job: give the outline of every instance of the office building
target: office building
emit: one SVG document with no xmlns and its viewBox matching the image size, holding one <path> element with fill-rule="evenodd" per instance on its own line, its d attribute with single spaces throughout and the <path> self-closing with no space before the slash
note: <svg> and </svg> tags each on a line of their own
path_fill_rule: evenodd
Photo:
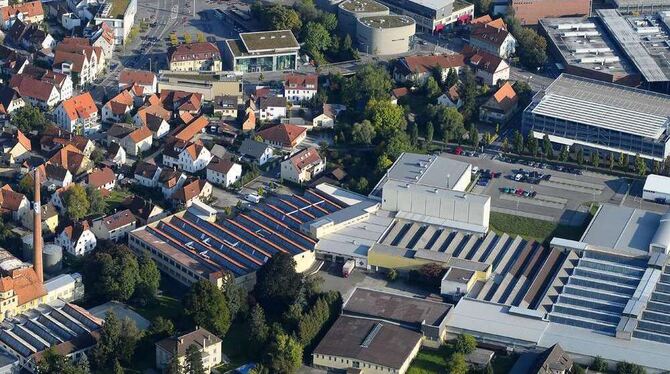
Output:
<svg viewBox="0 0 670 374">
<path fill-rule="evenodd" d="M 243 86 L 242 77 L 231 72 L 220 72 L 216 73 L 200 72 L 183 72 L 161 71 L 158 78 L 158 92 L 165 91 L 181 91 L 191 93 L 199 93 L 204 101 L 214 101 L 216 97 L 222 96 L 231 97 L 236 97 L 238 104 L 242 102 Z"/>
<path fill-rule="evenodd" d="M 663 176 L 659 175 L 651 174 L 647 176 L 643 189 L 643 198 L 647 200 L 653 201 L 664 202 L 662 203 L 670 202 L 670 177 Z"/>
<path fill-rule="evenodd" d="M 385 55 L 400 54 L 409 51 L 411 40 L 415 33 L 415 21 L 409 16 L 387 15 L 385 16 L 378 16 L 362 17 L 357 20 L 356 31 L 356 38 L 359 50 L 369 54 L 380 55 Z"/>
<path fill-rule="evenodd" d="M 381 0 L 380 2 L 389 7 L 391 12 L 396 14 L 409 16 L 415 20 L 417 32 L 438 32 L 451 27 L 458 22 L 464 23 L 474 18 L 474 5 L 468 2 L 461 0 Z"/>
<path fill-rule="evenodd" d="M 338 6 L 338 28 L 340 32 L 348 34 L 353 38 L 356 36 L 357 21 L 360 17 L 385 16 L 390 15 L 388 7 L 372 0 L 344 0 Z"/>
<path fill-rule="evenodd" d="M 582 17 L 567 17 L 563 18 L 545 18 L 538 21 L 540 31 L 547 39 L 549 51 L 561 63 L 563 72 L 573 75 L 636 87 L 640 84 L 640 75 L 633 64 L 628 60 L 627 56 L 619 52 L 619 49 L 597 17 L 586 18 Z"/>
<path fill-rule="evenodd" d="M 298 60 L 298 53 L 300 46 L 292 32 L 289 30 L 277 30 L 275 31 L 264 31 L 258 32 L 240 33 L 239 39 L 231 40 L 227 40 L 223 52 L 223 56 L 228 68 L 232 70 L 245 73 L 252 72 L 277 71 L 292 70 L 296 69 Z"/>
<path fill-rule="evenodd" d="M 577 145 L 602 152 L 626 153 L 633 156 L 638 154 L 644 158 L 662 161 L 670 154 L 670 96 L 643 90 L 566 74 L 563 74 L 544 90 L 536 94 L 524 112 L 522 122 L 522 131 L 527 135 L 542 139 L 546 133 L 552 142 L 566 145 L 571 147 Z"/>
<path fill-rule="evenodd" d="M 221 55 L 218 48 L 215 44 L 208 42 L 194 42 L 196 43 L 180 44 L 168 49 L 169 70 L 182 72 L 187 71 L 203 71 L 218 72 L 222 70 L 221 59 Z"/>
<path fill-rule="evenodd" d="M 127 39 L 134 24 L 135 16 L 137 12 L 137 0 L 118 0 L 104 3 L 100 8 L 94 19 L 96 25 L 104 23 L 112 29 L 114 36 L 114 41 L 116 45 L 123 45 Z"/>
<path fill-rule="evenodd" d="M 628 13 L 633 13 L 633 12 L 646 14 L 656 12 L 662 10 L 666 10 L 670 9 L 670 0 L 611 0 L 614 4 L 621 12 Z"/>
</svg>

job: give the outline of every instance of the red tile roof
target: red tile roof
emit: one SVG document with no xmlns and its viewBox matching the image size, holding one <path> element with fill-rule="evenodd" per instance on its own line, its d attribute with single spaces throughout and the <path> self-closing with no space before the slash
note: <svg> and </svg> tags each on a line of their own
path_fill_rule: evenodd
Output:
<svg viewBox="0 0 670 374">
<path fill-rule="evenodd" d="M 0 278 L 0 292 L 14 291 L 17 296 L 19 305 L 22 305 L 48 294 L 39 279 L 33 267 L 13 269 L 10 275 Z"/>
<path fill-rule="evenodd" d="M 31 143 L 29 139 L 19 130 L 17 130 L 17 142 L 23 146 L 27 151 L 31 151 L 32 149 Z"/>
<path fill-rule="evenodd" d="M 280 144 L 286 148 L 290 148 L 296 146 L 296 140 L 306 132 L 306 128 L 300 126 L 289 124 L 280 124 L 265 129 L 258 132 L 256 135 L 267 141 Z"/>
<path fill-rule="evenodd" d="M 96 170 L 87 175 L 87 184 L 97 189 L 107 184 L 114 182 L 117 179 L 112 169 L 105 166 L 104 168 Z"/>
<path fill-rule="evenodd" d="M 180 130 L 176 133 L 175 137 L 180 140 L 184 141 L 188 141 L 192 139 L 195 135 L 203 130 L 209 123 L 208 119 L 204 116 L 199 116 L 193 120 Z"/>
<path fill-rule="evenodd" d="M 309 166 L 317 164 L 323 161 L 322 159 L 317 151 L 314 147 L 310 147 L 299 152 L 291 156 L 290 160 L 294 167 L 299 171 L 300 171 Z"/>
<path fill-rule="evenodd" d="M 318 74 L 304 74 L 292 73 L 284 75 L 284 87 L 292 89 L 302 89 L 300 90 L 311 89 L 316 90 L 318 82 Z"/>
<path fill-rule="evenodd" d="M 492 97 L 493 100 L 497 105 L 499 107 L 506 112 L 512 108 L 516 105 L 518 101 L 518 97 L 515 91 L 510 83 L 506 82 Z"/>
<path fill-rule="evenodd" d="M 129 209 L 126 209 L 105 217 L 103 219 L 104 226 L 109 230 L 115 230 L 132 224 L 136 221 L 135 217 Z"/>
<path fill-rule="evenodd" d="M 182 188 L 175 192 L 173 198 L 182 203 L 185 203 L 200 195 L 207 182 L 202 179 L 196 179 L 191 182 L 185 183 Z"/>
<path fill-rule="evenodd" d="M 224 159 L 216 158 L 207 166 L 207 169 L 223 174 L 227 174 L 235 164 L 234 162 L 228 159 Z"/>
<path fill-rule="evenodd" d="M 478 25 L 474 27 L 471 32 L 470 37 L 472 39 L 478 40 L 488 44 L 491 44 L 499 48 L 510 33 L 504 29 L 492 27 L 485 24 L 483 25 Z"/>
<path fill-rule="evenodd" d="M 84 93 L 64 101 L 61 104 L 65 112 L 69 118 L 73 121 L 79 118 L 88 118 L 97 113 L 98 109 L 96 105 L 94 100 L 89 92 Z"/>
<path fill-rule="evenodd" d="M 181 61 L 206 60 L 209 59 L 219 59 L 221 58 L 219 50 L 215 44 L 207 42 L 197 42 L 195 43 L 181 44 L 175 47 L 171 47 L 168 51 L 168 57 L 170 62 Z"/>
<path fill-rule="evenodd" d="M 153 84 L 156 79 L 156 75 L 150 71 L 130 69 L 126 68 L 121 71 L 119 78 L 119 85 L 127 85 L 138 84 L 148 86 Z"/>
<path fill-rule="evenodd" d="M 8 211 L 15 212 L 19 209 L 21 204 L 25 197 L 23 194 L 13 191 L 9 185 L 4 185 L 0 190 L 0 209 L 4 211 Z"/>
<path fill-rule="evenodd" d="M 461 67 L 465 65 L 465 60 L 463 55 L 459 54 L 452 55 L 437 55 L 415 56 L 408 56 L 403 58 L 404 64 L 409 71 L 409 73 L 425 73 L 438 66 L 443 69 Z"/>
<path fill-rule="evenodd" d="M 17 91 L 21 96 L 26 97 L 33 98 L 40 101 L 47 102 L 55 88 L 53 84 L 43 81 L 41 81 L 25 75 L 17 74 L 11 78 L 9 85 Z"/>
<path fill-rule="evenodd" d="M 150 129 L 146 126 L 142 126 L 142 127 L 135 130 L 129 134 L 130 139 L 135 143 L 138 143 L 148 138 L 151 138 L 153 134 L 152 133 Z"/>
<path fill-rule="evenodd" d="M 105 105 L 107 107 L 111 110 L 114 115 L 122 115 L 126 113 L 127 109 L 133 105 L 134 101 L 133 97 L 127 90 L 123 90 L 118 94 L 107 102 Z"/>
<path fill-rule="evenodd" d="M 44 16 L 44 12 L 41 1 L 34 1 L 30 2 L 21 3 L 0 8 L 0 16 L 4 22 L 10 20 L 12 16 L 14 16 L 22 12 L 26 18 L 30 18 L 40 16 Z"/>
</svg>

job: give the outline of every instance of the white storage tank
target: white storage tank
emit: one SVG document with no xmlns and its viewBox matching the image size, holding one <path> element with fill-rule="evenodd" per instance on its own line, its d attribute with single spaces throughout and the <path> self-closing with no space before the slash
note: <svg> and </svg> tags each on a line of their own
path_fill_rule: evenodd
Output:
<svg viewBox="0 0 670 374">
<path fill-rule="evenodd" d="M 59 272 L 62 268 L 63 250 L 61 246 L 52 243 L 44 245 L 43 250 L 43 267 L 45 272 L 50 273 L 54 273 Z"/>
</svg>

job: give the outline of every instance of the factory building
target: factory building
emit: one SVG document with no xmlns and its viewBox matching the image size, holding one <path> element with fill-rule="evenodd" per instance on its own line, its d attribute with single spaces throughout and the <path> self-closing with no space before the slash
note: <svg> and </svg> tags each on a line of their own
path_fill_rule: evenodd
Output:
<svg viewBox="0 0 670 374">
<path fill-rule="evenodd" d="M 591 6 L 592 0 L 566 0 L 558 2 L 550 0 L 512 0 L 510 5 L 514 12 L 515 17 L 518 18 L 523 25 L 536 25 L 541 19 L 546 18 L 564 17 L 587 16 L 591 14 Z"/>
<path fill-rule="evenodd" d="M 522 124 L 522 131 L 527 135 L 542 139 L 546 133 L 552 142 L 566 145 L 570 147 L 578 145 L 588 149 L 603 152 L 626 153 L 633 156 L 637 155 L 649 159 L 663 161 L 670 153 L 670 136 L 668 124 L 670 123 L 670 96 L 657 93 L 566 74 L 563 74 L 544 90 L 537 93 L 523 113 Z"/>
<path fill-rule="evenodd" d="M 561 63 L 563 72 L 573 75 L 636 87 L 640 84 L 641 76 L 634 66 L 625 55 L 619 52 L 619 48 L 608 34 L 598 17 L 585 18 L 581 17 L 566 17 L 562 18 L 544 18 L 539 21 L 539 30 L 547 38 L 549 51 Z"/>
<path fill-rule="evenodd" d="M 643 199 L 651 201 L 655 201 L 663 203 L 667 203 L 670 202 L 670 177 L 652 174 L 647 176 L 643 189 Z"/>
</svg>

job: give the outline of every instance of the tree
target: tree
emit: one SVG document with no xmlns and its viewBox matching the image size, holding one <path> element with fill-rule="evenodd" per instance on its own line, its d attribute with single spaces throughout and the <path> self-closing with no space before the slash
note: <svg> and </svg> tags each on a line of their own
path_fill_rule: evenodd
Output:
<svg viewBox="0 0 670 374">
<path fill-rule="evenodd" d="M 642 158 L 641 158 L 639 154 L 636 154 L 635 159 L 635 169 L 638 175 L 641 176 L 645 176 L 647 173 L 647 166 L 646 161 Z"/>
<path fill-rule="evenodd" d="M 353 77 L 345 80 L 341 92 L 342 102 L 348 106 L 353 107 L 360 102 L 365 105 L 370 99 L 381 100 L 387 100 L 389 93 L 393 87 L 393 83 L 387 70 L 381 66 L 370 64 L 366 64 L 359 69 Z"/>
<path fill-rule="evenodd" d="M 529 104 L 532 98 L 533 94 L 532 89 L 528 83 L 522 80 L 514 82 L 513 88 L 517 95 L 519 99 L 519 107 L 524 108 Z"/>
<path fill-rule="evenodd" d="M 376 133 L 384 138 L 388 138 L 397 132 L 405 130 L 406 124 L 405 115 L 403 107 L 394 104 L 389 100 L 383 100 L 371 99 L 366 106 L 366 117 L 369 118 L 375 129 Z"/>
<path fill-rule="evenodd" d="M 395 281 L 398 277 L 398 272 L 394 269 L 392 268 L 388 270 L 386 276 L 387 280 L 391 282 Z"/>
<path fill-rule="evenodd" d="M 190 33 L 184 33 L 183 37 L 186 44 L 188 44 L 192 42 L 192 37 Z"/>
<path fill-rule="evenodd" d="M 43 112 L 38 108 L 26 103 L 25 106 L 18 109 L 12 113 L 10 123 L 24 133 L 28 133 L 32 131 L 42 132 L 45 129 L 48 122 Z"/>
<path fill-rule="evenodd" d="M 157 340 L 171 336 L 175 333 L 175 329 L 174 325 L 172 321 L 161 316 L 158 316 L 152 321 L 149 329 L 148 334 L 153 337 Z"/>
<path fill-rule="evenodd" d="M 179 358 L 177 356 L 173 356 L 173 358 L 168 362 L 166 370 L 166 374 L 183 374 L 183 367 L 181 366 Z"/>
<path fill-rule="evenodd" d="M 417 145 L 419 133 L 418 132 L 418 127 L 416 123 L 412 122 L 409 127 L 408 130 L 410 140 L 410 144 L 415 147 Z"/>
<path fill-rule="evenodd" d="M 230 311 L 226 302 L 223 292 L 213 284 L 206 280 L 202 280 L 190 286 L 191 288 L 184 298 L 183 303 L 185 315 L 191 319 L 195 325 L 202 326 L 220 336 L 224 336 L 230 327 L 231 321 Z"/>
<path fill-rule="evenodd" d="M 433 123 L 429 121 L 429 122 L 426 123 L 425 134 L 425 139 L 428 144 L 432 143 L 434 134 L 434 128 Z"/>
<path fill-rule="evenodd" d="M 425 94 L 428 99 L 432 100 L 434 99 L 441 94 L 441 89 L 437 81 L 433 76 L 429 76 L 425 81 L 423 89 Z"/>
<path fill-rule="evenodd" d="M 463 82 L 463 89 L 462 91 L 464 99 L 463 100 L 463 105 L 461 109 L 465 120 L 469 120 L 472 118 L 474 118 L 477 111 L 476 101 L 477 93 L 477 86 L 474 74 L 470 69 L 465 69 L 465 72 Z"/>
<path fill-rule="evenodd" d="M 115 367 L 117 362 L 130 364 L 139 337 L 139 333 L 134 323 L 130 319 L 119 320 L 113 311 L 107 313 L 98 341 L 91 351 L 91 362 L 94 368 L 100 371 L 112 370 Z"/>
<path fill-rule="evenodd" d="M 302 25 L 302 21 L 300 15 L 296 10 L 277 4 L 269 6 L 263 5 L 259 2 L 252 5 L 251 10 L 253 15 L 260 19 L 260 21 L 270 26 L 271 30 L 282 30 L 289 29 L 295 32 L 299 31 Z"/>
<path fill-rule="evenodd" d="M 546 51 L 547 45 L 546 39 L 530 28 L 518 27 L 513 29 L 510 27 L 513 35 L 517 40 L 517 53 L 521 64 L 530 69 L 535 69 L 544 65 L 547 60 L 547 55 Z"/>
<path fill-rule="evenodd" d="M 86 187 L 86 191 L 87 197 L 89 201 L 89 209 L 88 214 L 93 215 L 100 215 L 104 214 L 107 208 L 107 204 L 105 199 L 104 199 L 100 190 L 93 187 L 89 185 Z"/>
<path fill-rule="evenodd" d="M 576 374 L 585 374 L 586 371 L 585 370 L 582 366 L 576 363 L 574 363 L 573 366 L 573 373 Z"/>
<path fill-rule="evenodd" d="M 200 43 L 205 43 L 206 41 L 205 35 L 201 32 L 198 32 L 197 35 L 197 41 Z"/>
<path fill-rule="evenodd" d="M 375 171 L 378 174 L 382 174 L 386 172 L 386 171 L 393 163 L 394 162 L 389 159 L 388 155 L 383 153 L 378 156 L 376 164 Z"/>
<path fill-rule="evenodd" d="M 475 15 L 478 17 L 489 13 L 492 4 L 492 0 L 474 0 L 473 2 L 475 9 Z"/>
<path fill-rule="evenodd" d="M 479 144 L 480 139 L 479 138 L 479 134 L 477 128 L 473 124 L 470 128 L 469 133 L 469 140 L 472 146 L 477 147 Z"/>
<path fill-rule="evenodd" d="M 501 147 L 503 152 L 506 153 L 509 151 L 509 142 L 507 137 L 505 137 L 502 142 Z"/>
<path fill-rule="evenodd" d="M 615 157 L 613 152 L 610 152 L 609 156 L 608 157 L 608 166 L 610 170 L 612 170 L 614 169 L 615 161 Z"/>
<path fill-rule="evenodd" d="M 270 329 L 266 320 L 263 308 L 259 305 L 255 305 L 252 309 L 249 319 L 249 332 L 248 336 L 250 345 L 248 346 L 260 352 L 267 343 L 269 338 Z"/>
<path fill-rule="evenodd" d="M 653 174 L 657 174 L 657 175 L 661 173 L 661 168 L 662 170 L 661 164 L 659 161 L 655 160 L 653 163 Z"/>
<path fill-rule="evenodd" d="M 591 165 L 594 167 L 599 167 L 600 163 L 600 159 L 599 152 L 597 151 L 593 151 L 591 154 Z"/>
<path fill-rule="evenodd" d="M 364 194 L 366 193 L 369 187 L 369 183 L 367 179 L 363 176 L 361 176 L 355 183 L 352 188 L 357 192 Z"/>
<path fill-rule="evenodd" d="M 382 152 L 388 154 L 389 157 L 394 160 L 398 157 L 404 152 L 408 152 L 412 150 L 409 137 L 405 131 L 393 134 L 384 145 Z"/>
<path fill-rule="evenodd" d="M 334 13 L 326 12 L 322 12 L 320 16 L 319 17 L 319 22 L 328 32 L 332 33 L 336 30 L 337 26 L 337 17 Z"/>
<path fill-rule="evenodd" d="M 484 144 L 489 145 L 492 143 L 493 139 L 493 137 L 490 132 L 486 131 L 483 136 L 483 138 Z"/>
<path fill-rule="evenodd" d="M 376 134 L 376 130 L 372 124 L 369 120 L 365 120 L 360 123 L 355 123 L 352 128 L 352 142 L 359 144 L 371 144 Z"/>
<path fill-rule="evenodd" d="M 331 45 L 332 40 L 331 39 L 330 33 L 322 24 L 313 22 L 309 22 L 306 26 L 303 33 L 303 37 L 305 49 L 309 53 L 326 51 Z"/>
<path fill-rule="evenodd" d="M 578 147 L 576 151 L 576 161 L 579 166 L 583 165 L 584 161 L 584 156 L 583 149 L 580 147 Z"/>
<path fill-rule="evenodd" d="M 568 145 L 563 145 L 560 152 L 559 157 L 559 161 L 563 162 L 567 162 L 569 158 L 569 150 L 567 146 Z"/>
<path fill-rule="evenodd" d="M 269 367 L 273 373 L 284 374 L 288 374 L 295 373 L 302 363 L 302 359 L 303 349 L 299 342 L 294 338 L 280 331 L 275 337 L 269 348 L 267 358 Z"/>
<path fill-rule="evenodd" d="M 538 152 L 538 140 L 533 136 L 529 136 L 526 141 L 526 147 L 531 155 L 535 157 L 537 156 Z"/>
<path fill-rule="evenodd" d="M 456 351 L 461 353 L 465 355 L 472 353 L 477 347 L 477 343 L 475 339 L 472 335 L 466 334 L 462 334 L 458 336 L 456 341 L 455 346 Z"/>
<path fill-rule="evenodd" d="M 524 146 L 524 138 L 520 131 L 516 130 L 514 134 L 513 143 L 513 148 L 515 153 L 520 154 L 523 152 Z"/>
<path fill-rule="evenodd" d="M 85 189 L 81 186 L 77 184 L 73 184 L 64 192 L 64 200 L 67 216 L 74 221 L 78 221 L 89 213 L 90 204 Z"/>
<path fill-rule="evenodd" d="M 468 370 L 468 366 L 465 359 L 465 355 L 459 352 L 453 354 L 447 363 L 447 372 L 451 374 L 467 374 Z"/>
<path fill-rule="evenodd" d="M 154 299 L 157 293 L 160 281 L 160 271 L 148 251 L 142 251 L 137 260 L 139 268 L 139 279 L 135 290 L 134 297 L 146 301 L 150 301 Z"/>
<path fill-rule="evenodd" d="M 630 363 L 623 361 L 624 362 L 619 362 L 616 367 L 616 373 L 619 374 L 645 374 L 646 370 L 640 366 L 636 364 Z"/>
<path fill-rule="evenodd" d="M 301 287 L 296 286 L 302 284 L 303 276 L 295 271 L 295 260 L 288 254 L 282 253 L 272 257 L 257 272 L 257 280 L 254 291 L 256 298 L 266 313 L 272 316 L 280 316 L 289 306 L 298 300 L 301 292 Z"/>
<path fill-rule="evenodd" d="M 100 163 L 105 160 L 105 155 L 103 151 L 98 147 L 95 147 L 91 153 L 90 159 L 95 163 Z"/>
<path fill-rule="evenodd" d="M 113 300 L 124 302 L 128 301 L 134 294 L 136 285 L 140 280 L 139 267 L 136 256 L 127 246 L 121 245 L 115 245 L 113 246 L 99 248 L 84 258 L 83 279 L 87 292 L 87 298 L 94 301 Z"/>
<path fill-rule="evenodd" d="M 230 282 L 225 282 L 223 286 L 223 292 L 226 299 L 231 316 L 232 321 L 239 315 L 245 316 L 249 310 L 248 299 L 248 294 L 246 290 L 241 286 L 232 281 Z"/>
<path fill-rule="evenodd" d="M 89 374 L 90 372 L 87 361 L 83 360 L 76 362 L 60 354 L 56 353 L 52 347 L 46 350 L 37 364 L 37 373 L 42 374 Z"/>
<path fill-rule="evenodd" d="M 436 119 L 441 126 L 442 138 L 445 143 L 452 139 L 460 139 L 465 132 L 464 121 L 464 116 L 454 108 L 448 108 L 441 105 L 436 115 Z"/>
<path fill-rule="evenodd" d="M 553 159 L 554 155 L 553 154 L 553 147 L 548 135 L 546 133 L 543 138 L 543 148 L 544 154 L 547 159 Z"/>
<path fill-rule="evenodd" d="M 186 351 L 185 364 L 185 369 L 186 373 L 191 374 L 205 374 L 205 370 L 203 366 L 203 359 L 202 354 L 200 350 L 197 345 L 193 344 L 188 347 Z"/>
<path fill-rule="evenodd" d="M 458 83 L 458 74 L 454 68 L 449 68 L 446 79 L 445 80 L 445 87 L 448 89 L 452 87 L 456 84 Z"/>
<path fill-rule="evenodd" d="M 592 362 L 589 368 L 596 371 L 601 372 L 607 372 L 609 369 L 607 362 L 603 360 L 601 356 L 596 356 Z"/>
</svg>

